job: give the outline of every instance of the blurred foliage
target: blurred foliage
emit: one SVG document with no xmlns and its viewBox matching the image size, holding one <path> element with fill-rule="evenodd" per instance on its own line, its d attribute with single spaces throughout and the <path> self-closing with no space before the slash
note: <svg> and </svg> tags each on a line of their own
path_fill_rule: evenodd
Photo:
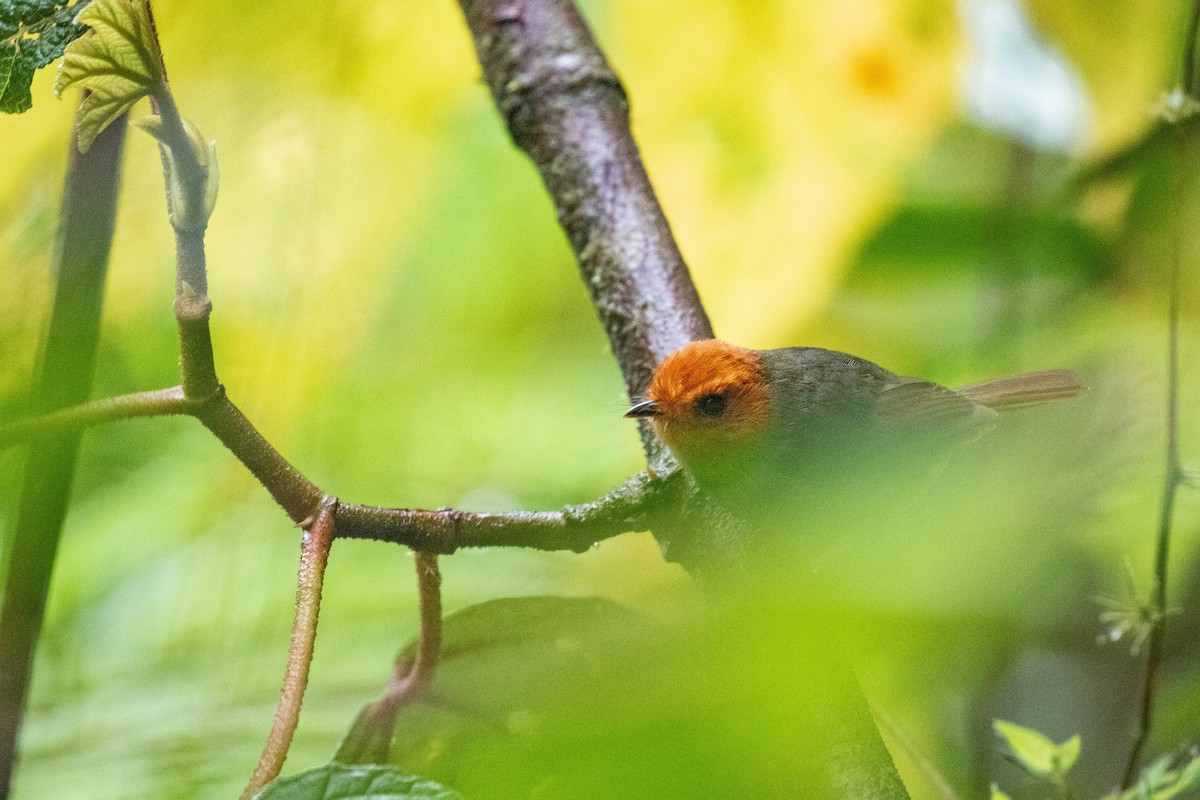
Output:
<svg viewBox="0 0 1200 800">
<path fill-rule="evenodd" d="M 258 800 L 460 800 L 461 796 L 431 782 L 403 774 L 384 766 L 348 766 L 335 764 L 304 772 L 278 781 L 254 796 Z"/>
<path fill-rule="evenodd" d="M 71 0 L 64 2 L 49 0 L 38 2 L 3 0 L 0 4 L 0 113 L 22 113 L 32 105 L 30 86 L 36 70 L 49 64 L 61 56 L 67 44 L 84 33 L 86 28 L 75 20 L 84 4 Z"/>
<path fill-rule="evenodd" d="M 830 797 L 825 773 L 851 770 L 838 758 L 851 730 L 859 751 L 869 751 L 873 731 L 858 739 L 870 719 L 836 647 L 816 647 L 798 659 L 796 642 L 831 642 L 845 623 L 788 597 L 754 592 L 715 603 L 669 626 L 642 619 L 606 601 L 549 597 L 501 599 L 467 609 L 446 619 L 446 660 L 437 691 L 402 713 L 392 761 L 400 767 L 434 777 L 475 798 L 546 797 L 598 798 L 711 797 Z"/>
<path fill-rule="evenodd" d="M 1148 577 L 1161 468 L 1164 280 L 1175 211 L 1186 221 L 1200 211 L 1194 153 L 1182 168 L 1164 139 L 1146 139 L 1134 160 L 1109 161 L 1150 129 L 1149 110 L 1177 73 L 1184 3 L 1035 0 L 1027 8 L 1043 46 L 1083 79 L 1088 124 L 1071 152 L 1043 151 L 965 116 L 963 77 L 974 53 L 950 0 L 869 3 L 595 0 L 582 4 L 628 90 L 642 153 L 720 335 L 755 348 L 800 343 L 833 347 L 952 385 L 1010 371 L 1069 365 L 1085 373 L 1091 392 L 1072 407 L 1015 419 L 984 481 L 968 482 L 971 515 L 926 516 L 911 508 L 819 542 L 815 575 L 797 569 L 764 582 L 802 584 L 838 612 L 807 631 L 784 591 L 711 610 L 718 625 L 676 652 L 649 646 L 629 663 L 661 665 L 630 681 L 603 675 L 581 699 L 595 727 L 571 729 L 566 713 L 543 720 L 575 752 L 670 758 L 678 735 L 702 754 L 741 686 L 779 686 L 838 625 L 913 797 L 986 797 L 991 780 L 1021 799 L 1020 773 L 998 756 L 990 721 L 999 717 L 1085 746 L 1070 778 L 1079 796 L 1101 796 L 1119 777 L 1132 726 L 1136 665 L 1124 643 L 1099 646 L 1096 595 L 1112 595 L 1127 567 Z M 322 486 L 353 502 L 487 510 L 550 508 L 595 497 L 641 466 L 620 377 L 534 170 L 512 147 L 484 89 L 454 2 L 281 4 L 212 0 L 155 9 L 174 91 L 185 113 L 220 144 L 223 185 L 208 237 L 217 367 L 234 400 L 284 454 Z M 38 662 L 14 796 L 165 797 L 228 797 L 241 789 L 268 729 L 284 660 L 298 549 L 296 535 L 261 488 L 194 422 L 144 419 L 87 435 Z M 34 109 L 20 117 L 0 116 L 0 419 L 21 412 L 47 314 L 57 209 L 74 101 L 54 102 L 49 69 L 33 80 Z M 358 708 L 384 686 L 396 648 L 416 629 L 410 556 L 371 542 L 338 542 L 331 561 L 311 682 L 288 772 L 325 762 Z M 95 391 L 100 396 L 176 383 L 172 241 L 152 139 L 131 135 Z M 504 596 L 601 595 L 657 620 L 691 621 L 699 591 L 642 533 L 604 543 L 585 555 L 495 551 L 456 554 L 442 563 L 449 611 Z M 1172 581 L 1182 613 L 1172 619 L 1152 754 L 1195 740 L 1200 709 L 1200 507 L 1188 492 L 1180 498 Z M 1195 362 L 1199 226 L 1184 225 L 1183 363 Z M 748 770 L 787 758 L 788 722 L 735 733 Z M 752 671 L 729 662 L 737 618 L 764 636 Z M 0 525 L 8 524 L 23 455 L 0 453 Z M 1184 455 L 1198 452 L 1200 432 L 1185 401 Z M 734 779 L 714 764 L 662 780 Z M 1200 374 L 1185 367 L 1181 396 L 1197 397 Z M 695 714 L 683 731 L 659 725 Z"/>
</svg>

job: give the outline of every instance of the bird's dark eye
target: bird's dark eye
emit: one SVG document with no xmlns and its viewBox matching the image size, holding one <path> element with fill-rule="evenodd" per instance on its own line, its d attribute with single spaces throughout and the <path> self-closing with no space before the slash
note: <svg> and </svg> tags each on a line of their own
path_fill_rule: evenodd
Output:
<svg viewBox="0 0 1200 800">
<path fill-rule="evenodd" d="M 699 414 L 708 417 L 719 417 L 724 413 L 727 404 L 727 400 L 724 394 L 718 393 L 710 393 L 699 398 L 695 403 L 695 407 Z"/>
</svg>

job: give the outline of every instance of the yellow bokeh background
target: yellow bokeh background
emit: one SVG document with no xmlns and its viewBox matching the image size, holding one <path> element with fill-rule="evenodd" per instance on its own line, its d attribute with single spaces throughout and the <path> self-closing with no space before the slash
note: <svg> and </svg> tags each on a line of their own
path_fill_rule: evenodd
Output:
<svg viewBox="0 0 1200 800">
<path fill-rule="evenodd" d="M 233 400 L 303 473 L 347 501 L 478 510 L 545 509 L 593 499 L 644 465 L 620 377 L 536 171 L 512 144 L 484 86 L 458 6 L 448 0 L 311 3 L 160 3 L 155 12 L 174 92 L 184 114 L 217 143 L 222 186 L 207 238 L 217 369 Z M 1009 369 L 1001 356 L 970 354 L 978 291 L 993 263 L 969 264 L 953 277 L 863 271 L 861 250 L 913 201 L 915 176 L 941 153 L 947 197 L 961 183 L 1002 204 L 1009 176 L 994 163 L 964 159 L 944 168 L 946 142 L 976 130 L 964 111 L 964 78 L 977 55 L 958 3 L 947 0 L 757 0 L 593 0 L 580 4 L 631 98 L 633 128 L 648 171 L 719 336 L 756 348 L 810 343 L 843 348 L 948 382 L 984 378 L 970 369 Z M 270 718 L 289 623 L 297 536 L 258 484 L 204 432 L 184 419 L 118 424 L 88 435 L 55 578 L 16 798 L 58 796 L 87 779 L 97 796 L 229 796 L 249 772 Z M 1037 294 L 1057 273 L 1027 275 L 1042 306 L 1018 368 L 1075 365 L 1096 377 L 1094 398 L 1130 429 L 1097 412 L 1095 439 L 1136 451 L 1116 469 L 1129 481 L 1102 498 L 1089 546 L 1115 561 L 1129 549 L 1138 568 L 1149 562 L 1144 548 L 1127 547 L 1128 530 L 1150 519 L 1158 479 L 1160 263 L 1079 279 L 1079 295 Z M 0 121 L 0 402 L 12 414 L 35 368 L 51 300 L 55 228 L 74 98 L 54 99 L 52 67 L 36 76 L 32 111 Z M 1174 80 L 1184 3 L 1032 0 L 1023 5 L 1036 33 L 1080 76 L 1090 113 L 1074 152 L 1052 154 L 1060 167 L 1107 155 L 1145 132 L 1155 100 Z M 376 543 L 338 542 L 333 558 L 312 687 L 291 764 L 320 764 L 358 707 L 383 685 L 392 655 L 417 625 L 408 554 Z M 172 239 L 153 140 L 129 130 L 95 391 L 98 396 L 176 383 Z M 443 560 L 449 610 L 502 595 L 602 594 L 662 618 L 694 603 L 700 591 L 645 532 L 604 542 L 583 555 L 504 551 L 464 552 Z M 1085 197 L 1104 239 L 1127 220 L 1129 181 Z M 21 457 L 0 453 L 0 498 L 15 497 Z M 941 561 L 920 564 L 914 575 L 945 571 Z M 0 524 L 7 532 L 13 504 L 0 503 Z M 905 777 L 921 784 L 920 769 L 902 761 Z"/>
</svg>

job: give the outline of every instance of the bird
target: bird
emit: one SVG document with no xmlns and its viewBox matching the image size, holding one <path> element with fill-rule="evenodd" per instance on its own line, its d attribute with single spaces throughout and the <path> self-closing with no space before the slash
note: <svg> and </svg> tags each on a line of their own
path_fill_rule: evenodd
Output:
<svg viewBox="0 0 1200 800">
<path fill-rule="evenodd" d="M 1055 369 L 992 379 L 952 389 L 929 380 L 900 376 L 868 360 L 842 352 L 815 347 L 752 350 L 716 338 L 691 342 L 667 356 L 655 369 L 643 396 L 625 412 L 625 417 L 644 419 L 700 487 L 737 505 L 760 502 L 768 494 L 820 486 L 835 463 L 865 477 L 881 466 L 918 469 L 911 445 L 920 442 L 923 454 L 941 448 L 945 443 L 975 439 L 991 427 L 999 413 L 1078 395 L 1084 387 L 1073 370 Z"/>
</svg>

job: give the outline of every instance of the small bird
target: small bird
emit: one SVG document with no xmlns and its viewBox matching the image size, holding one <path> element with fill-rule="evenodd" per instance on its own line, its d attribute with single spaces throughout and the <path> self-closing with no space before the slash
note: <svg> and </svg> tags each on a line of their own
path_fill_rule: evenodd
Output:
<svg viewBox="0 0 1200 800">
<path fill-rule="evenodd" d="M 1075 373 L 1068 370 L 1041 371 L 989 380 L 953 389 L 926 380 L 899 376 L 867 360 L 841 352 L 811 347 L 751 350 L 715 339 L 695 341 L 670 354 L 655 370 L 644 396 L 624 416 L 645 419 L 701 487 L 723 497 L 762 499 L 764 492 L 803 483 L 819 483 L 832 458 L 866 458 L 851 464 L 879 462 L 888 444 L 966 440 L 986 430 L 999 412 L 1079 395 L 1083 387 Z"/>
</svg>

